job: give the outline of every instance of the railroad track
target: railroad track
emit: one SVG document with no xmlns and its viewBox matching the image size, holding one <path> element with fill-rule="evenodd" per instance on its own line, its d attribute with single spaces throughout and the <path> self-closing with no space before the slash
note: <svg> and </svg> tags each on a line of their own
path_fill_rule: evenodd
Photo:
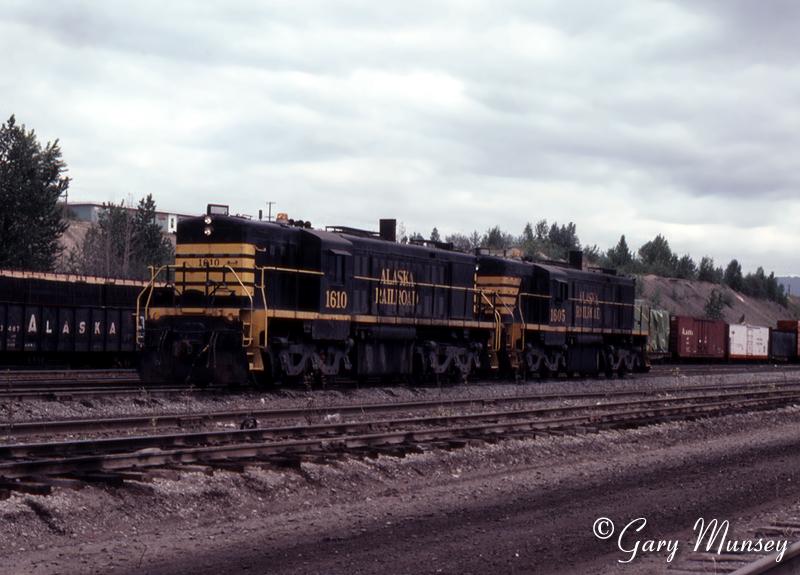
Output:
<svg viewBox="0 0 800 575">
<path fill-rule="evenodd" d="M 111 396 L 123 396 L 147 394 L 152 395 L 167 395 L 171 394 L 219 391 L 220 388 L 200 388 L 187 385 L 154 384 L 144 385 L 137 380 L 125 381 L 116 380 L 114 381 L 97 381 L 88 386 L 86 382 L 77 382 L 70 384 L 63 383 L 33 386 L 27 385 L 0 388 L 0 401 L 25 400 L 37 399 L 46 400 L 62 400 Z"/>
<path fill-rule="evenodd" d="M 164 395 L 205 391 L 229 391 L 228 389 L 214 386 L 200 387 L 167 383 L 155 384 L 143 384 L 134 369 L 108 369 L 104 370 L 10 370 L 0 371 L 0 401 L 40 399 L 47 400 L 62 400 L 110 396 L 121 396 L 145 394 Z M 652 377 L 745 374 L 762 374 L 780 372 L 787 374 L 800 371 L 799 366 L 749 365 L 721 365 L 683 364 L 679 365 L 659 364 L 648 375 Z M 350 388 L 349 386 L 331 385 L 328 389 Z M 242 391 L 254 391 L 248 387 L 242 387 Z M 535 384 L 537 380 L 531 380 L 530 384 Z M 486 382 L 475 382 L 479 385 Z"/>
<path fill-rule="evenodd" d="M 795 575 L 800 572 L 800 541 L 789 546 L 782 558 L 780 562 L 776 561 L 777 557 L 775 553 L 746 564 L 732 572 L 732 575 Z M 766 536 L 772 535 L 774 538 L 776 530 L 785 535 L 787 527 L 796 533 L 800 525 L 793 523 L 788 525 L 784 524 L 778 525 L 773 525 L 765 529 L 759 530 L 760 532 L 767 531 Z"/>
<path fill-rule="evenodd" d="M 748 364 L 657 364 L 652 366 L 648 376 L 660 377 L 674 375 L 680 376 L 721 375 L 746 374 L 793 373 L 800 371 L 800 366 L 791 364 Z"/>
<path fill-rule="evenodd" d="M 719 575 L 795 575 L 800 572 L 800 541 L 788 546 L 781 554 L 780 561 L 778 561 L 779 552 L 770 552 L 765 555 L 746 551 L 716 553 L 712 550 L 691 552 L 677 564 L 670 567 L 669 572 L 678 575 L 693 575 L 697 573 L 713 573 Z M 800 524 L 796 518 L 790 520 L 777 520 L 751 531 L 747 539 L 777 542 L 796 540 L 800 533 Z"/>
<path fill-rule="evenodd" d="M 28 382 L 69 380 L 73 381 L 77 380 L 90 381 L 97 379 L 105 380 L 138 378 L 136 369 L 119 368 L 115 369 L 53 369 L 39 370 L 11 369 L 0 370 L 0 383 L 24 381 Z"/>
<path fill-rule="evenodd" d="M 789 393 L 800 392 L 800 379 L 790 381 L 780 380 L 720 385 L 671 386 L 654 390 L 648 389 L 543 393 L 526 393 L 495 397 L 438 399 L 374 403 L 333 404 L 319 407 L 273 408 L 177 413 L 100 418 L 10 422 L 0 424 L 0 438 L 69 433 L 103 433 L 141 429 L 194 428 L 217 424 L 232 424 L 238 426 L 248 422 L 262 422 L 292 419 L 306 421 L 318 420 L 326 417 L 359 416 L 382 413 L 442 410 L 477 407 L 498 406 L 563 400 L 568 401 L 594 401 L 628 397 L 645 397 L 647 402 L 662 402 L 666 396 L 680 393 L 694 400 L 704 400 L 710 395 L 715 396 L 721 392 L 737 393 L 739 397 L 755 397 L 778 390 Z M 593 404 L 583 404 L 583 408 L 597 408 L 603 405 Z"/>
<path fill-rule="evenodd" d="M 37 399 L 54 400 L 108 396 L 119 396 L 148 394 L 159 395 L 194 392 L 201 389 L 193 386 L 162 383 L 146 384 L 142 383 L 136 371 L 132 369 L 109 369 L 105 370 L 8 370 L 0 372 L 0 401 Z M 218 391 L 216 387 L 202 388 L 207 391 Z"/>
<path fill-rule="evenodd" d="M 186 466 L 242 466 L 247 463 L 295 464 L 305 458 L 326 460 L 347 455 L 398 454 L 436 447 L 461 447 L 471 442 L 494 441 L 505 438 L 595 431 L 614 428 L 629 428 L 661 422 L 775 408 L 800 401 L 800 389 L 788 390 L 765 390 L 754 397 L 753 391 L 706 396 L 619 401 L 598 406 L 560 406 L 452 415 L 436 415 L 246 429 L 122 437 L 40 443 L 20 443 L 0 446 L 0 488 L 47 493 L 51 486 L 81 480 L 143 480 L 165 468 L 180 469 Z"/>
</svg>

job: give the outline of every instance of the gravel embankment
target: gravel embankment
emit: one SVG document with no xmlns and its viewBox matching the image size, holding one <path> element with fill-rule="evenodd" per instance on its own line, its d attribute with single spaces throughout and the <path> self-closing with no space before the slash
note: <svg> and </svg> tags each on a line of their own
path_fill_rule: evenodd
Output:
<svg viewBox="0 0 800 575">
<path fill-rule="evenodd" d="M 701 515 L 730 519 L 738 533 L 758 523 L 767 515 L 795 506 L 800 498 L 800 408 L 788 409 L 576 436 L 548 436 L 410 455 L 404 458 L 348 459 L 325 465 L 304 463 L 299 470 L 253 466 L 243 472 L 183 473 L 180 480 L 164 479 L 118 488 L 88 486 L 78 491 L 59 489 L 48 497 L 15 494 L 0 503 L 0 549 L 8 573 L 195 573 L 199 575 L 232 571 L 282 573 L 581 573 L 659 573 L 668 570 L 663 554 L 622 566 L 613 541 L 599 541 L 590 533 L 593 520 L 603 514 L 621 525 L 638 516 L 648 517 L 648 535 L 657 538 L 688 538 L 693 522 Z M 355 394 L 420 397 L 412 390 L 361 390 Z M 496 386 L 496 393 L 518 392 L 518 386 Z M 467 388 L 447 388 L 443 393 L 478 393 Z M 600 381 L 591 385 L 629 385 L 629 381 Z M 338 393 L 314 401 L 341 400 Z M 560 382 L 556 385 L 581 386 L 581 382 Z M 289 404 L 299 398 L 280 398 Z"/>
</svg>

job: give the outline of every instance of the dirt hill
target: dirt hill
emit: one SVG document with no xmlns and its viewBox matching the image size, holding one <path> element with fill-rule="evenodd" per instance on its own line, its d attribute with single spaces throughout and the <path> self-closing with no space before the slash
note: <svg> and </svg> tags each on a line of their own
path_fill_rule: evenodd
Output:
<svg viewBox="0 0 800 575">
<path fill-rule="evenodd" d="M 641 278 L 643 293 L 639 287 L 638 294 L 656 307 L 660 307 L 676 315 L 687 315 L 695 317 L 705 317 L 705 305 L 713 289 L 721 290 L 729 305 L 724 306 L 723 312 L 725 321 L 732 323 L 744 322 L 756 325 L 775 327 L 778 319 L 800 319 L 800 298 L 791 297 L 789 307 L 785 308 L 771 301 L 755 299 L 736 292 L 725 286 L 704 282 L 683 280 L 652 275 L 646 275 Z"/>
</svg>

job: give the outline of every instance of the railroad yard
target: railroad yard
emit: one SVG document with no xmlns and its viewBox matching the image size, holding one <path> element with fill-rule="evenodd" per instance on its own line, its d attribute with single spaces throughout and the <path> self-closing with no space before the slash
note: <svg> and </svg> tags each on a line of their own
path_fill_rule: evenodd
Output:
<svg viewBox="0 0 800 575">
<path fill-rule="evenodd" d="M 656 366 L 650 374 L 622 379 L 556 379 L 522 384 L 485 382 L 467 386 L 332 386 L 323 390 L 285 389 L 271 392 L 141 388 L 133 372 L 118 370 L 70 374 L 6 372 L 0 414 L 3 458 L 0 462 L 0 535 L 8 573 L 376 573 L 591 573 L 726 573 L 755 561 L 759 555 L 691 551 L 692 524 L 699 517 L 731 520 L 731 537 L 800 540 L 800 465 L 796 456 L 800 446 L 800 370 L 792 366 L 690 366 Z M 670 562 L 666 551 L 640 554 L 628 564 L 615 539 L 599 540 L 591 531 L 598 517 L 610 517 L 619 528 L 638 517 L 647 517 L 646 537 L 684 541 Z"/>
<path fill-rule="evenodd" d="M 0 126 L 0 575 L 434 575 L 800 575 L 800 235 L 794 120 L 800 3 L 710 2 L 288 2 L 47 2 L 5 2 L 0 17 L 3 75 Z"/>
</svg>

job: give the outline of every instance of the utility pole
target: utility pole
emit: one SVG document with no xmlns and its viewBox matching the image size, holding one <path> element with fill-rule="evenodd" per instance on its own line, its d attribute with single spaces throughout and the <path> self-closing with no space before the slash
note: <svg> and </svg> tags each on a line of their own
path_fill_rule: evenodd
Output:
<svg viewBox="0 0 800 575">
<path fill-rule="evenodd" d="M 268 222 L 272 222 L 272 214 L 271 216 L 272 210 L 272 206 L 277 202 L 272 201 L 268 201 L 267 203 L 266 201 L 268 208 Z"/>
</svg>

